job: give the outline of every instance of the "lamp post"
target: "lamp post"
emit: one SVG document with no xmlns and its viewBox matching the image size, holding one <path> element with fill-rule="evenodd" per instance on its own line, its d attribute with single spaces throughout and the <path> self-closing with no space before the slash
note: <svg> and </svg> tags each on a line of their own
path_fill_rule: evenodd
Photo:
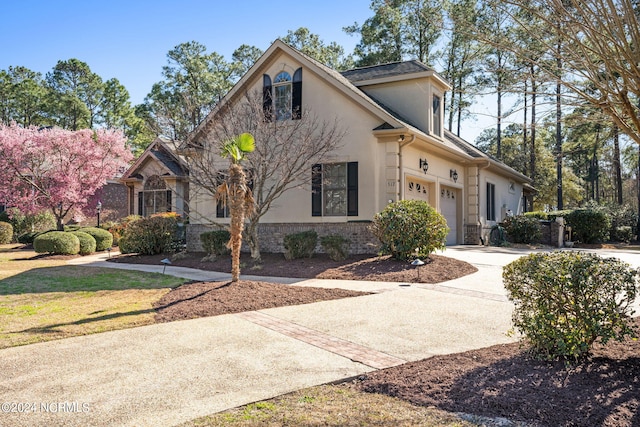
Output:
<svg viewBox="0 0 640 427">
<path fill-rule="evenodd" d="M 97 218 L 97 226 L 99 229 L 100 225 L 100 216 L 102 207 L 102 203 L 99 201 L 98 201 L 96 206 Z"/>
</svg>

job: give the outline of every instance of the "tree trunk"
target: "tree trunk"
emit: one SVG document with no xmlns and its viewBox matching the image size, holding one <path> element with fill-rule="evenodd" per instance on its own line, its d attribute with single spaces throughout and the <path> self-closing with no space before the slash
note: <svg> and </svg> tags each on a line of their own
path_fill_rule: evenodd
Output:
<svg viewBox="0 0 640 427">
<path fill-rule="evenodd" d="M 231 282 L 238 282 L 240 275 L 240 257 L 242 241 L 242 235 L 244 227 L 246 182 L 246 176 L 241 166 L 232 163 L 229 170 L 228 191 L 229 204 L 231 220 L 230 225 L 230 240 L 228 245 L 231 251 L 232 261 L 232 267 L 231 271 L 232 277 Z"/>
<path fill-rule="evenodd" d="M 616 177 L 617 203 L 621 206 L 623 203 L 623 190 L 621 168 L 620 154 L 619 135 L 619 130 L 618 126 L 614 125 L 614 156 L 613 163 L 615 171 Z"/>
<path fill-rule="evenodd" d="M 247 226 L 246 233 L 247 243 L 251 251 L 251 256 L 254 263 L 257 264 L 261 263 L 261 255 L 259 242 L 258 237 L 258 230 L 259 224 L 257 220 L 251 220 Z"/>
</svg>

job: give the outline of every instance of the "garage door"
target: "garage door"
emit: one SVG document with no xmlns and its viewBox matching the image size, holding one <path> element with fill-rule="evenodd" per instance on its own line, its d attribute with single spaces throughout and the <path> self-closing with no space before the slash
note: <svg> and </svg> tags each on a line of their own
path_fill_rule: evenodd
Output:
<svg viewBox="0 0 640 427">
<path fill-rule="evenodd" d="M 458 194 L 457 190 L 452 188 L 442 187 L 440 197 L 440 206 L 441 214 L 445 217 L 448 226 L 450 230 L 447 236 L 446 243 L 448 246 L 457 244 L 457 200 Z"/>
</svg>

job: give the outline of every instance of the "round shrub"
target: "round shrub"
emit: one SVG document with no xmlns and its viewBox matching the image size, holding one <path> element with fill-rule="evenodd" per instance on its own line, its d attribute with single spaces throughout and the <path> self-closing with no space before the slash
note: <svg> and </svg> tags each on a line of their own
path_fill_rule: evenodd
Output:
<svg viewBox="0 0 640 427">
<path fill-rule="evenodd" d="M 541 232 L 539 224 L 539 220 L 533 217 L 529 217 L 522 215 L 511 217 L 504 219 L 503 226 L 507 234 L 507 239 L 513 243 L 522 243 L 526 244 L 538 242 L 541 238 Z"/>
<path fill-rule="evenodd" d="M 70 233 L 74 235 L 79 239 L 80 246 L 79 255 L 88 255 L 96 251 L 96 242 L 95 238 L 91 235 L 87 233 L 80 231 L 74 231 Z"/>
<path fill-rule="evenodd" d="M 638 294 L 638 276 L 640 271 L 615 258 L 602 258 L 594 254 L 569 251 L 557 251 L 549 253 L 535 253 L 521 258 L 504 267 L 503 279 L 510 300 L 514 302 L 513 324 L 526 338 L 535 354 L 542 359 L 573 358 L 577 359 L 586 356 L 597 339 L 604 345 L 611 339 L 622 341 L 628 336 L 635 336 L 631 321 L 632 305 Z"/>
<path fill-rule="evenodd" d="M 311 230 L 302 232 L 289 234 L 284 237 L 284 243 L 285 253 L 284 255 L 287 260 L 303 258 L 310 258 L 312 257 L 316 247 L 318 238 L 317 232 Z"/>
<path fill-rule="evenodd" d="M 13 227 L 10 223 L 6 222 L 1 222 L 0 220 L 0 244 L 5 244 L 10 243 L 13 239 Z"/>
<path fill-rule="evenodd" d="M 52 231 L 38 235 L 34 240 L 33 244 L 35 252 L 39 253 L 43 253 L 67 255 L 74 255 L 79 253 L 80 249 L 80 242 L 77 236 L 67 232 L 57 231 Z"/>
<path fill-rule="evenodd" d="M 204 232 L 200 234 L 200 239 L 203 248 L 205 252 L 209 255 L 218 256 L 228 254 L 231 250 L 226 246 L 230 239 L 230 235 L 229 231 L 225 230 L 214 230 L 212 231 Z"/>
<path fill-rule="evenodd" d="M 415 200 L 403 200 L 389 204 L 382 212 L 375 215 L 371 229 L 372 233 L 379 239 L 382 245 L 381 250 L 382 254 L 389 254 L 397 259 L 404 260 L 427 257 L 437 249 L 444 249 L 446 245 L 446 237 L 449 231 L 445 218 L 426 202 Z"/>
<path fill-rule="evenodd" d="M 79 231 L 89 234 L 95 239 L 96 243 L 96 247 L 95 251 L 103 251 L 107 249 L 112 247 L 113 243 L 113 237 L 109 231 L 100 228 L 94 227 L 87 227 L 80 230 Z"/>
<path fill-rule="evenodd" d="M 347 258 L 348 252 L 347 248 L 345 246 L 348 244 L 349 240 L 341 235 L 329 235 L 321 237 L 320 242 L 323 249 L 332 260 L 337 261 L 341 261 Z"/>
</svg>

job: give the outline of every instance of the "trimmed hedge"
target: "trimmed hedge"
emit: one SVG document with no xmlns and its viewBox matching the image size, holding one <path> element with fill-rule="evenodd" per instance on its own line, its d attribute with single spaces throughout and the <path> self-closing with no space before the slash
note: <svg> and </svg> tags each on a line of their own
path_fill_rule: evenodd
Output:
<svg viewBox="0 0 640 427">
<path fill-rule="evenodd" d="M 96 252 L 97 243 L 94 237 L 86 232 L 80 231 L 72 231 L 71 234 L 75 235 L 79 240 L 80 246 L 79 255 L 88 255 Z"/>
<path fill-rule="evenodd" d="M 80 249 L 80 242 L 77 236 L 68 232 L 58 231 L 52 231 L 41 234 L 34 239 L 33 246 L 36 253 L 43 253 L 67 255 L 74 255 L 79 253 Z"/>
<path fill-rule="evenodd" d="M 96 246 L 95 251 L 103 251 L 108 249 L 112 247 L 113 243 L 113 238 L 112 234 L 108 231 L 100 228 L 94 227 L 88 227 L 77 230 L 86 233 L 90 235 L 94 238 L 96 242 Z"/>
<path fill-rule="evenodd" d="M 8 222 L 4 222 L 0 221 L 0 244 L 7 244 L 12 242 L 13 238 L 13 226 Z"/>
</svg>

